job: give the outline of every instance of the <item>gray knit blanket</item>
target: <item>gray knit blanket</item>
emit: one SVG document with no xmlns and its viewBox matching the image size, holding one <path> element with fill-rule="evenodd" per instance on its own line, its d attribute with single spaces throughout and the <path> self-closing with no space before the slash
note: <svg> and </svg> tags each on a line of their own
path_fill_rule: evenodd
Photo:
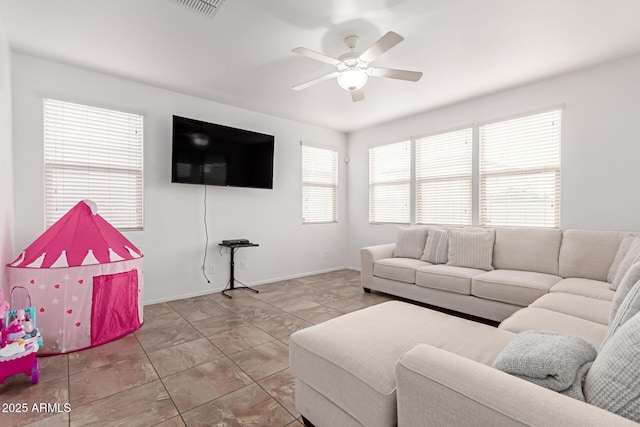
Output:
<svg viewBox="0 0 640 427">
<path fill-rule="evenodd" d="M 550 389 L 580 400 L 585 401 L 582 389 L 583 382 L 587 372 L 597 354 L 596 349 L 587 341 L 579 337 L 551 332 L 535 331 L 527 331 L 518 334 L 505 347 L 494 362 L 493 367 L 546 388 Z"/>
</svg>

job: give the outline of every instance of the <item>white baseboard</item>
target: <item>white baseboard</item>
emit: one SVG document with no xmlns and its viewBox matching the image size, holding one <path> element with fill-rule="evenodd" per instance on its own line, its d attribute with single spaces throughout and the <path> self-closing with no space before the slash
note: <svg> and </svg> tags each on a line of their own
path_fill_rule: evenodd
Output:
<svg viewBox="0 0 640 427">
<path fill-rule="evenodd" d="M 289 280 L 304 277 L 347 269 L 350 270 L 361 271 L 355 267 L 343 266 L 303 273 L 284 276 L 258 281 L 248 282 L 245 284 L 250 287 L 259 286 L 285 280 Z M 144 305 L 150 305 L 178 300 L 188 298 L 201 296 L 220 292 L 225 288 L 217 287 L 201 291 L 190 293 L 177 295 L 172 297 L 152 299 L 144 302 Z"/>
<path fill-rule="evenodd" d="M 149 300 L 144 302 L 144 306 L 151 305 L 166 302 L 174 301 L 188 298 L 201 296 L 220 292 L 224 289 L 222 288 L 211 288 L 211 289 L 190 293 L 177 295 L 172 297 L 160 298 Z"/>
<path fill-rule="evenodd" d="M 341 270 L 350 269 L 350 268 L 345 266 L 337 267 L 310 272 L 294 274 L 293 275 L 283 276 L 266 280 L 252 282 L 247 285 L 251 286 L 257 286 L 271 283 L 281 281 L 288 280 L 320 274 L 332 272 Z"/>
</svg>

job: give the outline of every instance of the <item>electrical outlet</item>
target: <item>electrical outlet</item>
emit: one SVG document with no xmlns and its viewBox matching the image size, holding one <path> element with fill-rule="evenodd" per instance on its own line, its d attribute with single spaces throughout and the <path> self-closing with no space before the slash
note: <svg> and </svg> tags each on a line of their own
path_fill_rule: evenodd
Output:
<svg viewBox="0 0 640 427">
<path fill-rule="evenodd" d="M 216 274 L 215 273 L 215 269 L 214 265 L 210 265 L 204 266 L 205 265 L 201 266 L 201 270 L 207 274 L 212 275 Z"/>
<path fill-rule="evenodd" d="M 329 251 L 325 250 L 323 255 L 325 260 L 326 259 L 328 258 L 328 252 Z"/>
<path fill-rule="evenodd" d="M 243 269 L 243 270 L 247 268 L 247 264 L 245 260 L 242 260 L 240 264 L 241 269 Z"/>
</svg>

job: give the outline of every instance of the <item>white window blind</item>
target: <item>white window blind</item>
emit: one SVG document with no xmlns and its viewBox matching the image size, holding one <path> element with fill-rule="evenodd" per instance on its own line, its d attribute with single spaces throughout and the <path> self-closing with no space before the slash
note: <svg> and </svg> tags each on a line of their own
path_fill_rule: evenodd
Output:
<svg viewBox="0 0 640 427">
<path fill-rule="evenodd" d="M 323 148 L 311 145 L 302 144 L 302 208 L 303 224 L 320 223 L 329 223 L 337 221 L 337 188 L 338 154 L 337 150 L 330 148 Z"/>
<path fill-rule="evenodd" d="M 479 128 L 480 146 L 480 226 L 515 226 L 560 227 L 560 155 L 561 133 L 561 110 L 555 110 L 525 117 L 484 125 Z"/>
<path fill-rule="evenodd" d="M 376 147 L 369 149 L 369 223 L 410 223 L 410 180 L 411 158 L 411 141 L 405 141 Z"/>
<path fill-rule="evenodd" d="M 416 140 L 416 224 L 435 224 L 471 226 L 472 217 L 472 127 L 460 130 L 422 138 Z"/>
<path fill-rule="evenodd" d="M 97 204 L 99 214 L 120 230 L 143 229 L 143 116 L 49 99 L 44 99 L 44 156 L 45 178 L 45 221 L 48 228 L 80 200 L 91 199 Z"/>
</svg>

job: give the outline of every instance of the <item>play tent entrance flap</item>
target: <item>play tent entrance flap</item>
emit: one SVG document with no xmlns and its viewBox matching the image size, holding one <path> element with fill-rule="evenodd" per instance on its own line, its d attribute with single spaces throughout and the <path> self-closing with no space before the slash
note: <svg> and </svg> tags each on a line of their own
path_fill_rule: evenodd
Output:
<svg viewBox="0 0 640 427">
<path fill-rule="evenodd" d="M 95 205 L 89 201 L 82 201 L 77 204 L 22 252 L 15 261 L 8 265 L 12 308 L 26 304 L 35 306 L 44 343 L 43 353 L 63 353 L 102 344 L 123 336 L 139 328 L 143 321 L 143 277 L 142 254 L 130 241 L 96 212 Z"/>
</svg>

